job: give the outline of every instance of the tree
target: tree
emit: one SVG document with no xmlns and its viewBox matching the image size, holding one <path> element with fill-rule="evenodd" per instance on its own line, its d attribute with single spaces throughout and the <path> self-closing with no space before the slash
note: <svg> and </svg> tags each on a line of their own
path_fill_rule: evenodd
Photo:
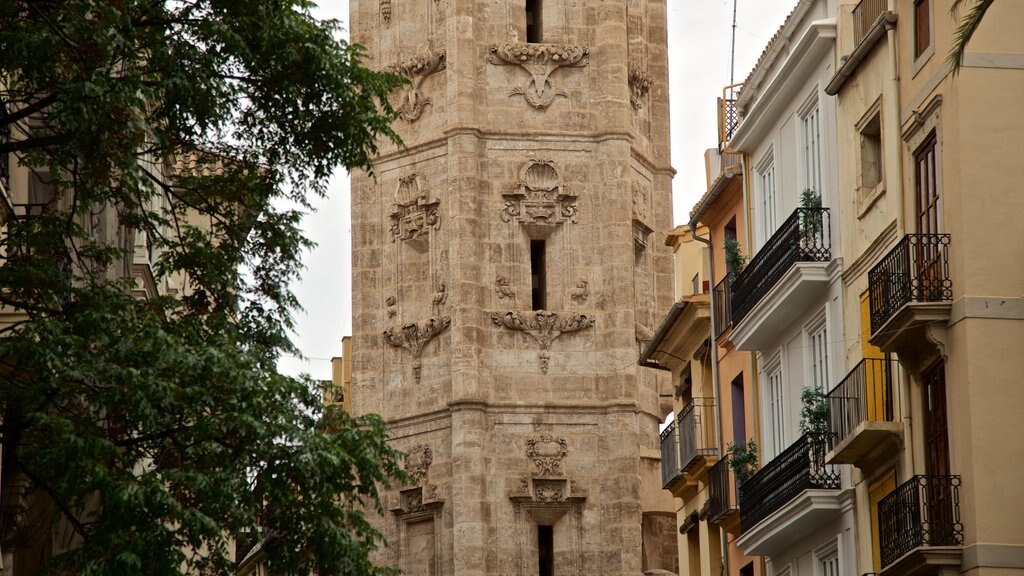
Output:
<svg viewBox="0 0 1024 576">
<path fill-rule="evenodd" d="M 282 353 L 296 353 L 287 336 L 297 304 L 289 289 L 308 243 L 297 228 L 308 194 L 325 195 L 327 178 L 338 165 L 368 169 L 378 141 L 396 141 L 387 95 L 402 79 L 364 68 L 362 50 L 337 39 L 338 23 L 314 20 L 307 0 L 0 0 L 0 124 L 10 136 L 0 141 L 0 156 L 32 178 L 0 244 L 5 259 L 0 267 L 0 406 L 3 410 L 3 526 L 0 545 L 18 561 L 43 562 L 42 570 L 89 575 L 230 573 L 229 542 L 252 535 L 262 511 L 271 510 L 276 537 L 266 554 L 276 573 L 379 574 L 368 558 L 381 539 L 362 512 L 379 506 L 378 487 L 404 476 L 379 417 L 354 418 L 322 406 L 314 383 L 278 374 L 275 363 Z M 173 280 L 176 291 L 133 297 L 132 263 L 152 256 L 155 278 Z M 278 198 L 295 202 L 296 210 L 275 209 Z"/>
<path fill-rule="evenodd" d="M 963 17 L 954 33 L 953 46 L 948 58 L 951 71 L 956 75 L 962 65 L 967 45 L 980 25 L 987 11 L 995 0 L 970 0 L 973 4 Z M 951 11 L 955 18 L 967 0 L 954 0 Z"/>
</svg>

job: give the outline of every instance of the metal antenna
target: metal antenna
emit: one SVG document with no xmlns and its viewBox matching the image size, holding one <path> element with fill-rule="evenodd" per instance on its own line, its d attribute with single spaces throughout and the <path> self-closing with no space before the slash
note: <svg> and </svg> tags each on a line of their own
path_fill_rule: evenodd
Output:
<svg viewBox="0 0 1024 576">
<path fill-rule="evenodd" d="M 731 43 L 730 64 L 730 85 L 734 84 L 735 81 L 734 76 L 735 48 L 736 37 L 737 5 L 738 0 L 733 0 L 733 10 L 732 33 Z"/>
</svg>

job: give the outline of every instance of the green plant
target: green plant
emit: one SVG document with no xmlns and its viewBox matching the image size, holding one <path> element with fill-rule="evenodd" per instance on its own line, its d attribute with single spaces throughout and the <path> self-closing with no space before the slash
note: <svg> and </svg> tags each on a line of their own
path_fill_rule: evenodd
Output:
<svg viewBox="0 0 1024 576">
<path fill-rule="evenodd" d="M 824 391 L 814 386 L 807 386 L 802 389 L 801 396 L 802 406 L 799 427 L 801 434 L 809 434 L 817 436 L 828 434 L 829 430 L 829 424 L 828 419 L 829 413 Z"/>
<path fill-rule="evenodd" d="M 801 193 L 800 200 L 800 206 L 804 209 L 801 213 L 800 221 L 801 237 L 805 247 L 813 246 L 815 238 L 820 235 L 822 228 L 822 217 L 820 209 L 822 206 L 822 202 L 820 194 L 812 189 L 808 188 Z"/>
<path fill-rule="evenodd" d="M 745 260 L 740 251 L 738 240 L 734 239 L 726 239 L 723 246 L 725 253 L 725 258 L 727 269 L 734 274 L 739 274 L 743 269 L 745 265 Z"/>
<path fill-rule="evenodd" d="M 755 439 L 751 438 L 745 442 L 731 443 L 727 444 L 727 452 L 730 456 L 730 460 L 729 464 L 736 479 L 737 486 L 741 485 L 756 473 L 758 460 L 758 447 Z"/>
</svg>

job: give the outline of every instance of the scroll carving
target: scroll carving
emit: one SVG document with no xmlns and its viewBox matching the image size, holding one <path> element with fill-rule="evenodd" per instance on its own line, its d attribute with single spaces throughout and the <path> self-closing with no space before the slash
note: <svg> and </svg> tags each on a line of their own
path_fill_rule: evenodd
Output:
<svg viewBox="0 0 1024 576">
<path fill-rule="evenodd" d="M 575 288 L 571 290 L 570 295 L 571 300 L 579 304 L 585 304 L 589 296 L 589 285 L 588 281 L 584 279 L 580 279 Z"/>
<path fill-rule="evenodd" d="M 451 321 L 450 317 L 444 316 L 439 318 L 431 318 L 420 325 L 413 323 L 406 324 L 397 329 L 390 329 L 383 332 L 384 340 L 392 346 L 403 348 L 410 352 L 414 361 L 413 371 L 416 382 L 420 382 L 422 365 L 420 360 L 423 348 L 435 337 L 449 328 Z"/>
<path fill-rule="evenodd" d="M 557 96 L 568 97 L 567 92 L 553 87 L 549 77 L 559 67 L 583 67 L 589 62 L 589 49 L 581 46 L 525 43 L 519 42 L 508 42 L 498 45 L 491 45 L 487 59 L 492 65 L 518 65 L 530 74 L 530 80 L 527 85 L 514 88 L 510 91 L 509 96 L 522 95 L 533 108 L 543 110 L 550 106 Z"/>
<path fill-rule="evenodd" d="M 520 181 L 515 188 L 503 195 L 505 202 L 500 212 L 503 222 L 517 221 L 525 225 L 556 226 L 566 221 L 577 223 L 578 204 L 576 195 L 566 193 L 558 166 L 554 161 L 531 159 L 521 170 Z"/>
<path fill-rule="evenodd" d="M 629 67 L 628 76 L 628 80 L 630 92 L 630 102 L 633 108 L 637 110 L 643 108 L 644 100 L 649 91 L 653 81 L 649 74 L 636 63 L 631 63 Z"/>
<path fill-rule="evenodd" d="M 499 300 L 512 299 L 515 297 L 515 292 L 510 286 L 510 281 L 506 278 L 502 276 L 497 276 L 495 286 L 495 291 L 499 299 Z"/>
<path fill-rule="evenodd" d="M 400 117 L 409 122 L 415 122 L 422 114 L 426 106 L 432 104 L 432 100 L 423 94 L 422 85 L 427 77 L 446 68 L 446 50 L 436 50 L 428 48 L 409 59 L 386 67 L 385 70 L 408 78 L 411 82 L 404 90 L 399 103 L 395 108 Z"/>
<path fill-rule="evenodd" d="M 562 476 L 561 462 L 568 453 L 566 438 L 556 438 L 549 434 L 544 434 L 538 437 L 528 438 L 526 455 L 535 466 L 534 477 Z"/>
<path fill-rule="evenodd" d="M 502 313 L 495 312 L 490 315 L 494 324 L 511 330 L 525 332 L 534 338 L 540 345 L 539 362 L 542 373 L 546 374 L 548 370 L 550 357 L 548 351 L 553 340 L 566 333 L 576 332 L 594 326 L 594 318 L 584 314 L 575 314 L 563 318 L 556 313 L 543 310 L 522 313 L 513 311 Z"/>
<path fill-rule="evenodd" d="M 414 479 L 421 483 L 426 480 L 429 467 L 432 463 L 432 451 L 430 447 L 421 444 L 413 447 L 405 454 L 406 470 Z"/>
<path fill-rule="evenodd" d="M 441 222 L 439 210 L 440 200 L 430 199 L 429 194 L 424 188 L 424 178 L 416 173 L 399 179 L 399 184 L 392 210 L 390 214 L 392 241 L 399 240 L 405 241 L 417 239 L 426 234 L 432 229 L 439 229 Z"/>
<path fill-rule="evenodd" d="M 380 0 L 380 12 L 381 16 L 386 23 L 389 23 L 391 18 L 392 12 L 392 0 Z"/>
</svg>

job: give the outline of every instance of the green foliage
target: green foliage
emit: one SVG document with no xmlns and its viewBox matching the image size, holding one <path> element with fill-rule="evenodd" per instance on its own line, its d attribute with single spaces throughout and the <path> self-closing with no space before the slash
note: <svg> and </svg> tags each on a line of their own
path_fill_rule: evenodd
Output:
<svg viewBox="0 0 1024 576">
<path fill-rule="evenodd" d="M 746 262 L 740 251 L 738 240 L 734 239 L 726 239 L 723 246 L 725 253 L 725 258 L 727 269 L 734 274 L 737 275 L 742 272 Z"/>
<path fill-rule="evenodd" d="M 741 485 L 751 478 L 757 472 L 758 462 L 758 446 L 754 438 L 750 438 L 746 442 L 730 443 L 727 446 L 727 452 L 730 456 L 730 460 L 729 464 L 736 479 L 737 485 Z"/>
<path fill-rule="evenodd" d="M 822 206 L 821 195 L 812 189 L 808 188 L 801 193 L 800 200 L 801 208 L 806 209 L 800 213 L 800 221 L 801 239 L 805 247 L 809 248 L 813 247 L 822 230 L 822 216 L 819 210 Z"/>
<path fill-rule="evenodd" d="M 308 1 L 197 0 L 190 2 L 0 0 L 0 128 L 10 128 L 13 139 L 0 143 L 0 152 L 54 182 L 55 193 L 38 217 L 13 220 L 0 248 L 9 256 L 0 267 L 0 304 L 25 313 L 0 329 L 0 389 L 4 480 L 25 479 L 35 509 L 38 534 L 56 522 L 75 545 L 52 560 L 55 571 L 89 575 L 231 573 L 230 540 L 252 534 L 262 509 L 277 510 L 268 558 L 278 573 L 377 574 L 368 556 L 383 540 L 364 515 L 379 508 L 379 487 L 405 478 L 381 420 L 322 410 L 318 384 L 277 373 L 279 355 L 296 352 L 287 336 L 297 304 L 288 287 L 300 272 L 302 251 L 310 246 L 297 227 L 310 195 L 325 195 L 328 178 L 338 166 L 368 168 L 380 142 L 396 141 L 387 96 L 402 80 L 361 66 L 362 49 L 337 40 L 338 23 L 314 20 Z M 182 293 L 143 300 L 132 297 L 131 269 L 137 235 L 151 247 L 158 276 L 172 278 Z M 167 179 L 168 167 L 184 162 L 190 166 Z M 278 209 L 284 199 L 297 209 Z"/>
<path fill-rule="evenodd" d="M 954 33 L 953 44 L 947 59 L 950 70 L 955 76 L 958 72 L 963 63 L 963 59 L 966 52 L 966 47 L 982 22 L 987 11 L 993 4 L 995 0 L 969 0 L 973 4 L 960 21 Z M 956 19 L 960 9 L 968 0 L 954 0 L 949 13 Z"/>
<path fill-rule="evenodd" d="M 800 434 L 810 434 L 820 437 L 829 434 L 829 413 L 824 391 L 814 386 L 805 386 L 801 392 L 801 417 L 799 425 Z"/>
</svg>

